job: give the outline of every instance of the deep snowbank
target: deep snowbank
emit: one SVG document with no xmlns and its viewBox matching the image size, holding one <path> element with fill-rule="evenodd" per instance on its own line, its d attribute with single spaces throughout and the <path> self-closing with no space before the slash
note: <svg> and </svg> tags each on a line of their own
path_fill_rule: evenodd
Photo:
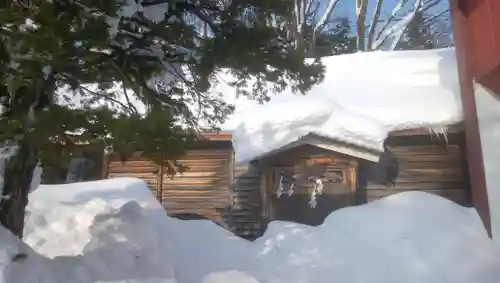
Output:
<svg viewBox="0 0 500 283">
<path fill-rule="evenodd" d="M 42 185 L 30 195 L 30 202 L 27 209 L 25 232 L 25 241 L 38 253 L 26 262 L 26 268 L 30 268 L 30 280 L 14 270 L 6 272 L 6 277 L 19 278 L 20 282 L 13 279 L 5 282 L 20 283 L 43 282 L 60 283 L 121 282 L 174 282 L 173 252 L 167 226 L 168 220 L 161 205 L 156 201 L 142 180 L 130 178 L 120 178 L 93 182 L 77 183 L 66 185 Z M 17 243 L 21 248 L 26 244 Z M 0 232 L 6 234 L 5 229 Z"/>
<path fill-rule="evenodd" d="M 38 252 L 53 259 L 62 256 L 69 258 L 83 254 L 83 259 L 79 264 L 83 265 L 86 273 L 91 270 L 90 274 L 107 274 L 99 268 L 109 269 L 112 277 L 115 272 L 124 278 L 136 278 L 137 274 L 149 274 L 166 278 L 176 269 L 181 270 L 175 273 L 179 282 L 198 282 L 193 280 L 201 280 L 204 275 L 219 270 L 223 271 L 237 268 L 248 264 L 256 266 L 248 261 L 253 259 L 247 256 L 252 244 L 238 237 L 209 221 L 183 221 L 167 217 L 162 207 L 152 195 L 146 184 L 142 180 L 131 178 L 119 178 L 99 181 L 78 183 L 63 185 L 43 185 L 30 195 L 30 202 L 27 208 L 25 235 L 25 241 Z M 161 271 L 171 272 L 166 274 L 157 274 Z"/>
<path fill-rule="evenodd" d="M 413 282 L 455 282 L 498 282 L 500 261 L 475 210 L 463 207 L 438 196 L 417 192 L 408 192 L 391 196 L 376 202 L 361 206 L 343 209 L 331 214 L 320 227 L 314 228 L 292 223 L 278 222 L 271 223 L 266 233 L 256 244 L 264 248 L 260 252 L 260 259 L 267 262 L 276 262 L 267 271 L 274 276 L 280 273 L 280 279 L 274 282 L 330 282 L 327 278 L 336 282 L 378 282 L 382 283 Z"/>
<path fill-rule="evenodd" d="M 323 82 L 313 87 L 306 96 L 295 95 L 289 91 L 273 96 L 269 103 L 262 105 L 242 97 L 237 98 L 236 91 L 222 82 L 214 87 L 214 92 L 223 92 L 227 97 L 227 101 L 236 105 L 236 112 L 222 128 L 228 130 L 235 130 L 233 139 L 237 161 L 242 162 L 252 159 L 294 141 L 305 132 L 312 132 L 327 137 L 355 143 L 370 148 L 381 148 L 388 131 L 425 127 L 440 129 L 448 125 L 459 122 L 463 120 L 454 48 L 423 51 L 368 52 L 326 57 L 322 59 L 326 69 L 325 78 Z M 229 77 L 221 81 L 232 81 Z"/>
<path fill-rule="evenodd" d="M 25 236 L 24 240 L 42 254 L 49 257 L 59 256 L 78 255 L 83 251 L 85 245 L 90 241 L 91 236 L 89 229 L 97 216 L 110 213 L 131 201 L 137 202 L 143 209 L 144 217 L 150 226 L 167 234 L 166 224 L 167 218 L 161 205 L 156 201 L 143 181 L 135 178 L 119 178 L 99 181 L 77 183 L 65 185 L 41 185 L 37 190 L 30 194 L 26 214 Z"/>
<path fill-rule="evenodd" d="M 184 221 L 168 218 L 142 181 L 130 177 L 103 181 L 54 186 L 42 186 L 31 195 L 27 219 L 27 241 L 34 250 L 52 258 L 44 258 L 0 228 L 0 267 L 4 268 L 5 282 L 20 283 L 43 282 L 59 283 L 68 282 L 172 282 L 174 275 L 177 282 L 187 283 L 240 282 L 341 282 L 398 283 L 403 282 L 428 283 L 496 283 L 500 277 L 500 261 L 474 209 L 462 207 L 440 197 L 423 193 L 402 193 L 366 205 L 339 210 L 331 214 L 320 227 L 310 227 L 292 223 L 272 222 L 263 237 L 252 243 L 235 237 L 209 220 Z M 12 262 L 12 258 L 19 249 L 28 254 L 27 258 Z"/>
<path fill-rule="evenodd" d="M 15 283 L 33 283 L 37 282 L 58 283 L 131 282 L 166 283 L 175 283 L 171 257 L 172 251 L 166 247 L 168 242 L 163 240 L 165 235 L 161 235 L 156 227 L 150 225 L 146 215 L 137 202 L 126 202 L 120 209 L 110 209 L 108 213 L 96 215 L 91 225 L 86 228 L 91 236 L 87 243 L 79 242 L 83 247 L 80 255 L 64 256 L 67 242 L 51 243 L 52 254 L 61 254 L 50 259 L 39 254 L 4 229 L 0 227 L 0 266 L 3 270 L 4 282 Z M 71 231 L 60 230 L 54 233 L 55 241 L 66 238 L 62 234 Z M 76 209 L 77 214 L 86 213 Z M 76 227 L 82 223 L 74 223 Z M 61 224 L 56 221 L 54 225 Z M 38 246 L 33 246 L 36 250 Z"/>
</svg>

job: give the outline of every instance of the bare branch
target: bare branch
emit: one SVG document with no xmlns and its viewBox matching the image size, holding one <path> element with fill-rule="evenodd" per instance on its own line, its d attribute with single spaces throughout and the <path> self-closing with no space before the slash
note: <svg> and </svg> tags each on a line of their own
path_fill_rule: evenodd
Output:
<svg viewBox="0 0 500 283">
<path fill-rule="evenodd" d="M 426 19 L 425 19 L 423 23 L 426 24 L 428 24 L 440 17 L 448 13 L 449 13 L 449 9 L 447 9 L 445 10 Z"/>
<path fill-rule="evenodd" d="M 375 34 L 376 28 L 380 15 L 383 3 L 383 0 L 377 0 L 377 3 L 372 16 L 370 26 L 369 25 L 368 38 L 367 47 L 369 51 L 373 50 L 373 45 Z"/>
<path fill-rule="evenodd" d="M 303 18 L 304 20 L 305 15 L 302 14 L 306 11 L 304 11 L 302 6 L 303 2 L 302 0 L 294 0 L 295 25 L 295 47 L 298 48 L 302 48 L 303 43 L 304 39 L 303 29 L 304 27 Z"/>
<path fill-rule="evenodd" d="M 422 7 L 421 9 L 422 11 L 426 11 L 440 4 L 441 4 L 442 0 L 432 0 L 426 3 L 424 2 L 422 3 Z"/>
<path fill-rule="evenodd" d="M 413 20 L 417 12 L 421 12 L 422 5 L 424 0 L 415 0 L 414 7 L 411 13 L 405 17 L 389 28 L 386 26 L 381 31 L 378 38 L 374 43 L 373 49 L 378 49 L 384 44 L 386 40 L 392 37 L 393 39 L 390 50 L 394 50 L 397 44 L 400 40 L 402 36 L 404 31 L 407 27 Z M 395 15 L 401 8 L 407 0 L 401 0 L 395 8 L 391 16 L 395 16 Z"/>
<path fill-rule="evenodd" d="M 394 39 L 391 45 L 390 50 L 394 50 L 399 42 L 402 36 L 404 31 L 407 27 L 413 20 L 415 16 L 420 10 L 422 6 L 423 2 L 423 0 L 416 0 L 415 4 L 414 9 L 408 17 L 404 20 L 400 22 L 401 25 L 396 32 Z"/>
<path fill-rule="evenodd" d="M 313 2 L 315 1 L 313 0 L 303 0 L 307 2 L 305 6 L 304 13 L 304 15 L 305 16 L 309 15 L 311 11 Z M 304 20 L 306 19 L 304 16 L 304 19 Z M 318 2 L 319 4 L 319 1 Z"/>
<path fill-rule="evenodd" d="M 321 2 L 319 1 L 317 1 L 315 6 L 313 10 L 312 8 L 308 16 L 308 17 L 312 17 L 312 22 L 315 23 L 316 21 L 316 16 L 318 13 L 318 11 L 320 7 Z"/>
<path fill-rule="evenodd" d="M 389 26 L 394 20 L 396 16 L 408 2 L 410 0 L 400 0 L 397 4 L 392 11 L 390 16 L 386 19 L 382 28 L 375 39 L 380 40 L 381 36 L 382 36 L 383 32 L 387 30 Z"/>
<path fill-rule="evenodd" d="M 315 24 L 314 29 L 313 27 L 312 41 L 313 47 L 315 44 L 317 33 L 321 32 L 325 25 L 328 19 L 330 18 L 333 11 L 339 1 L 340 0 L 330 0 L 326 9 L 319 21 Z"/>
</svg>

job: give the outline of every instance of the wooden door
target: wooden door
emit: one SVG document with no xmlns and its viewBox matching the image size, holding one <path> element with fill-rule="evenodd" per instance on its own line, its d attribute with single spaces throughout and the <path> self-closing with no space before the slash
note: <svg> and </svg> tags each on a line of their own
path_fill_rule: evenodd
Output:
<svg viewBox="0 0 500 283">
<path fill-rule="evenodd" d="M 320 225 L 329 214 L 334 210 L 355 204 L 356 172 L 356 167 L 353 163 L 348 166 L 339 166 L 334 163 L 322 164 L 313 164 L 309 165 L 306 163 L 298 166 L 280 167 L 273 167 L 268 170 L 268 189 L 270 204 L 271 220 L 291 221 L 311 225 Z M 316 207 L 312 208 L 309 204 L 311 197 L 317 178 L 321 179 L 323 186 L 323 193 L 316 196 Z M 280 182 L 283 188 L 283 194 L 278 197 L 277 191 L 280 187 Z M 293 192 L 290 196 L 288 192 L 292 186 Z"/>
</svg>

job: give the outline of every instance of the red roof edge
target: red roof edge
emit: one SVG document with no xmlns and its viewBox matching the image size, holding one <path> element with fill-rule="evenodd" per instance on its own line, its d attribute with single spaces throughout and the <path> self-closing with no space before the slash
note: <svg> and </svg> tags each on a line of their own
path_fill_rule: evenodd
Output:
<svg viewBox="0 0 500 283">
<path fill-rule="evenodd" d="M 232 136 L 233 132 L 229 131 L 220 131 L 218 132 L 202 132 L 201 135 L 204 138 L 213 141 L 232 141 Z"/>
</svg>

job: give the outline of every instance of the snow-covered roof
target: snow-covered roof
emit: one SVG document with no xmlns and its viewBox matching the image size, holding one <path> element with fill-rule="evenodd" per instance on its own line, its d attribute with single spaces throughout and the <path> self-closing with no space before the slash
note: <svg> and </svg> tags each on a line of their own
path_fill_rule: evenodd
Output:
<svg viewBox="0 0 500 283">
<path fill-rule="evenodd" d="M 253 160 L 288 145 L 309 134 L 313 134 L 373 151 L 382 151 L 382 145 L 389 132 L 393 131 L 418 128 L 443 129 L 448 125 L 462 122 L 462 112 L 454 48 L 421 51 L 379 51 L 333 56 L 322 58 L 326 69 L 324 81 L 314 87 L 304 96 L 288 90 L 278 94 L 271 94 L 271 101 L 262 105 L 255 101 L 237 95 L 236 89 L 227 83 L 235 80 L 225 71 L 219 73 L 219 83 L 213 86 L 211 93 L 214 97 L 222 94 L 226 102 L 235 105 L 235 111 L 221 127 L 224 132 L 233 132 L 233 144 L 236 162 L 243 162 Z M 70 93 L 66 88 L 61 90 L 70 100 L 69 104 L 80 106 L 84 98 L 75 93 Z M 132 103 L 139 113 L 144 113 L 146 107 L 132 95 Z M 127 99 L 124 95 L 116 97 L 120 103 L 127 104 Z M 111 92 L 121 93 L 122 88 L 117 83 Z M 95 104 L 102 105 L 104 100 Z M 98 87 L 92 84 L 91 89 Z"/>
<path fill-rule="evenodd" d="M 225 130 L 234 130 L 233 141 L 237 162 L 249 161 L 287 145 L 310 133 L 374 150 L 382 151 L 384 141 L 390 131 L 419 128 L 441 129 L 449 125 L 461 122 L 463 118 L 461 105 L 459 85 L 454 48 L 425 51 L 395 51 L 389 52 L 379 51 L 326 57 L 322 60 L 326 68 L 325 79 L 321 84 L 315 86 L 304 96 L 287 91 L 273 96 L 269 103 L 262 105 L 242 97 L 237 97 L 235 90 L 222 82 L 214 87 L 214 91 L 224 93 L 227 101 L 236 105 L 236 111 L 222 127 Z"/>
<path fill-rule="evenodd" d="M 310 133 L 290 143 L 275 150 L 271 151 L 259 156 L 259 161 L 267 160 L 260 164 L 265 164 L 270 160 L 274 159 L 275 155 L 305 145 L 316 147 L 327 151 L 334 152 L 338 154 L 345 155 L 358 159 L 369 160 L 367 161 L 378 162 L 380 155 L 379 151 L 360 146 L 353 143 L 342 142 L 337 139 L 318 135 L 314 133 Z"/>
</svg>

